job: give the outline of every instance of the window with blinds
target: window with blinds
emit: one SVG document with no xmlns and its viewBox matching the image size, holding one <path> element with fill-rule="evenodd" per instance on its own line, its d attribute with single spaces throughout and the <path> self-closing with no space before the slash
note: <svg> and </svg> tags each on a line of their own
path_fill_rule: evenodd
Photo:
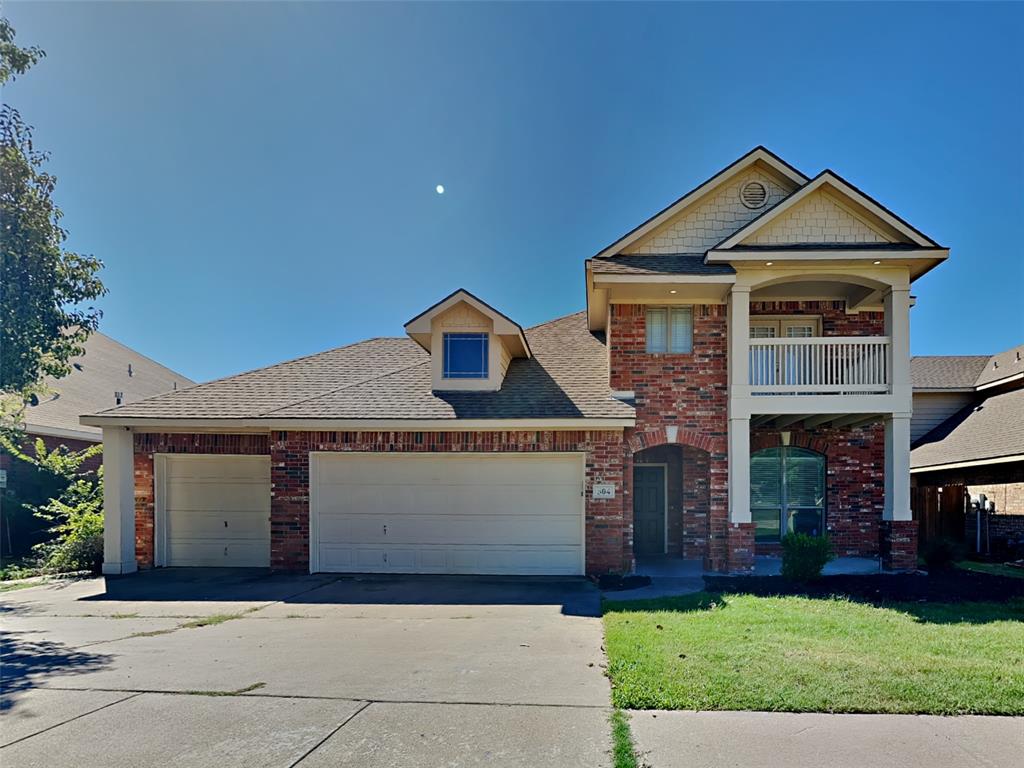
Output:
<svg viewBox="0 0 1024 768">
<path fill-rule="evenodd" d="M 806 449 L 791 447 L 780 447 L 757 451 L 751 455 L 750 472 L 750 492 L 752 519 L 756 526 L 755 540 L 765 542 L 778 541 L 785 533 L 796 532 L 817 536 L 824 532 L 825 501 L 825 456 Z"/>
<path fill-rule="evenodd" d="M 692 307 L 651 307 L 646 310 L 646 351 L 650 353 L 662 353 L 687 354 L 692 352 L 693 336 L 693 316 Z"/>
</svg>

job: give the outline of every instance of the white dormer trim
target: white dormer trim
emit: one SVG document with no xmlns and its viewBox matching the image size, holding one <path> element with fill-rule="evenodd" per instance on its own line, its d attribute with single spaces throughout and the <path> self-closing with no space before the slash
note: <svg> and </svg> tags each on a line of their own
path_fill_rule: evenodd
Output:
<svg viewBox="0 0 1024 768">
<path fill-rule="evenodd" d="M 521 326 L 483 301 L 463 289 L 459 289 L 412 319 L 404 326 L 408 335 L 431 355 L 432 389 L 436 391 L 497 391 L 501 386 L 507 368 L 513 358 L 530 358 L 532 354 Z M 448 333 L 486 333 L 488 341 L 488 374 L 482 378 L 444 378 L 444 335 Z"/>
<path fill-rule="evenodd" d="M 795 188 L 808 183 L 808 178 L 797 170 L 763 147 L 759 146 L 719 172 L 703 183 L 598 253 L 596 257 L 612 256 L 617 254 L 690 206 L 702 197 L 728 180 L 756 163 L 760 163 L 778 176 L 789 181 Z"/>
</svg>

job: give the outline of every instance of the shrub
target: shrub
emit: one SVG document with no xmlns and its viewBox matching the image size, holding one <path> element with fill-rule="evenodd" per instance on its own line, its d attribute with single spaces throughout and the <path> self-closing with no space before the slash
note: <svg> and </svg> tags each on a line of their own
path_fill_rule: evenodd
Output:
<svg viewBox="0 0 1024 768">
<path fill-rule="evenodd" d="M 52 541 L 37 545 L 34 549 L 40 557 L 40 565 L 44 570 L 59 572 L 87 570 L 97 573 L 101 570 L 103 555 L 103 485 L 101 468 L 97 474 L 77 478 L 59 497 L 36 509 L 36 515 L 58 523 L 49 530 L 57 537 Z"/>
<path fill-rule="evenodd" d="M 927 541 L 923 548 L 922 555 L 927 568 L 931 570 L 941 570 L 951 568 L 953 563 L 962 557 L 959 545 L 951 539 L 946 537 L 935 537 Z"/>
<path fill-rule="evenodd" d="M 790 533 L 782 538 L 783 557 L 782 562 L 782 576 L 788 580 L 800 582 L 812 581 L 820 578 L 825 565 L 834 558 L 831 542 L 827 536 L 817 537 L 799 533 Z"/>
</svg>

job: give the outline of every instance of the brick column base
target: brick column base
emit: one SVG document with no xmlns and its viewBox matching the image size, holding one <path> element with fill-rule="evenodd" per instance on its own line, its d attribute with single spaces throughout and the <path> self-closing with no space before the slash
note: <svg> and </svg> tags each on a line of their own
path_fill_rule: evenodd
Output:
<svg viewBox="0 0 1024 768">
<path fill-rule="evenodd" d="M 753 574 L 755 561 L 755 523 L 729 523 L 727 535 L 727 553 L 726 570 L 733 574 Z"/>
<path fill-rule="evenodd" d="M 880 523 L 879 536 L 879 549 L 882 568 L 886 570 L 899 571 L 911 571 L 917 569 L 918 522 L 913 520 L 905 521 L 884 521 Z"/>
</svg>

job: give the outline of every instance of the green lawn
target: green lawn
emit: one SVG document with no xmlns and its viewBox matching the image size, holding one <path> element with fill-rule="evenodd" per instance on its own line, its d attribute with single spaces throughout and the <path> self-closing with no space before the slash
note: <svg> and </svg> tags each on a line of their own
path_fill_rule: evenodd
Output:
<svg viewBox="0 0 1024 768">
<path fill-rule="evenodd" d="M 619 708 L 820 712 L 953 713 L 1024 714 L 1024 602 L 943 604 L 899 603 L 881 607 L 846 600 L 701 594 L 639 602 L 605 603 L 604 622 L 614 705 Z"/>
</svg>

